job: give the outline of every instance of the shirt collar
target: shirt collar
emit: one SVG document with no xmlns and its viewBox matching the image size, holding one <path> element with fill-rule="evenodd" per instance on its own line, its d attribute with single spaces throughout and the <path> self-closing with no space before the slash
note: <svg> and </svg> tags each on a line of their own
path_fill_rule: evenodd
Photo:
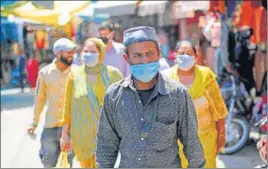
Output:
<svg viewBox="0 0 268 169">
<path fill-rule="evenodd" d="M 165 77 L 160 73 L 158 73 L 158 79 L 156 84 L 156 88 L 158 92 L 159 93 L 163 95 L 167 95 L 170 94 L 170 91 L 167 84 L 169 83 L 166 81 L 166 77 Z M 136 90 L 135 86 L 134 88 L 134 84 L 133 77 L 130 75 L 124 79 L 120 84 L 122 87 L 126 88 L 128 87 L 132 89 L 132 90 Z"/>
</svg>

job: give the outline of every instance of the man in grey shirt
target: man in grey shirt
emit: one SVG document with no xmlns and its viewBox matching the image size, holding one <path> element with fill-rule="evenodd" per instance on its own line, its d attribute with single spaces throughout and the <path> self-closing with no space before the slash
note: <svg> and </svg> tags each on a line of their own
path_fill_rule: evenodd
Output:
<svg viewBox="0 0 268 169">
<path fill-rule="evenodd" d="M 131 76 L 111 85 L 106 93 L 102 110 L 97 135 L 97 142 L 96 159 L 98 167 L 103 168 L 113 168 L 120 150 L 121 155 L 120 168 L 180 168 L 181 164 L 177 141 L 179 138 L 184 147 L 184 153 L 189 162 L 189 167 L 197 168 L 204 166 L 205 162 L 203 150 L 198 137 L 196 113 L 190 96 L 185 88 L 181 84 L 166 77 L 159 73 L 159 61 L 161 52 L 158 45 L 154 27 L 141 26 L 124 31 L 124 38 L 125 52 L 124 57 L 130 66 Z"/>
</svg>

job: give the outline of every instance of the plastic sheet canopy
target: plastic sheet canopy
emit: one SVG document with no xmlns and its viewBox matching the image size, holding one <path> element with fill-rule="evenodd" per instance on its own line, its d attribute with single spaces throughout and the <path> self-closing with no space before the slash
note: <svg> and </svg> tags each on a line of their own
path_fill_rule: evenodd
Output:
<svg viewBox="0 0 268 169">
<path fill-rule="evenodd" d="M 52 25 L 57 26 L 61 23 L 59 23 L 60 18 L 72 18 L 76 12 L 78 12 L 83 9 L 87 7 L 90 3 L 90 1 L 54 1 L 54 9 L 43 9 L 36 6 L 31 2 L 28 2 L 23 5 L 16 8 L 8 8 L 3 10 L 5 11 L 1 11 L 2 14 L 2 12 L 14 15 L 18 17 L 19 17 L 36 21 L 42 24 Z"/>
</svg>

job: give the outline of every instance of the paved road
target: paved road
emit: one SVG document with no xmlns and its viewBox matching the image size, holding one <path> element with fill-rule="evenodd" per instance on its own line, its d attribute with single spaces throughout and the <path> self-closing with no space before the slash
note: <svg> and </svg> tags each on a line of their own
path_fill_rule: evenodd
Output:
<svg viewBox="0 0 268 169">
<path fill-rule="evenodd" d="M 40 147 L 40 143 L 39 141 L 43 123 L 43 117 L 41 118 L 41 122 L 36 132 L 38 136 L 34 139 L 29 137 L 26 133 L 27 128 L 31 121 L 32 116 L 33 102 L 33 93 L 28 90 L 23 94 L 18 93 L 20 90 L 10 90 L 8 91 L 1 91 L 1 163 L 1 167 L 8 168 L 38 168 L 42 167 L 42 166 L 38 157 L 38 151 Z M 219 156 L 217 159 L 217 164 L 219 168 L 251 168 L 262 163 L 257 152 L 256 148 L 254 144 L 247 146 L 242 150 L 234 155 L 228 156 Z M 79 167 L 78 163 L 75 161 L 75 167 Z"/>
</svg>

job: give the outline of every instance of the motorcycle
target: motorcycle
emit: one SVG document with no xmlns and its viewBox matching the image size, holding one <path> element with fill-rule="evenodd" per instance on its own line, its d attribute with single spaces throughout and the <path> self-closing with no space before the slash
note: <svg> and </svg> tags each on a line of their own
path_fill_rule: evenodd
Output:
<svg viewBox="0 0 268 169">
<path fill-rule="evenodd" d="M 260 102 L 259 100 L 257 103 L 255 97 L 248 93 L 244 85 L 243 80 L 239 77 L 234 77 L 232 74 L 225 72 L 225 76 L 222 76 L 219 80 L 220 87 L 221 89 L 222 95 L 228 108 L 228 115 L 226 119 L 226 125 L 225 123 L 226 131 L 226 142 L 225 147 L 221 154 L 232 154 L 240 150 L 247 144 L 250 139 L 250 131 L 256 131 L 259 133 L 262 131 L 267 132 L 267 127 L 258 128 L 254 123 L 258 123 L 261 119 L 263 117 L 267 116 L 266 107 L 267 96 L 262 97 Z"/>
<path fill-rule="evenodd" d="M 243 148 L 247 141 L 249 137 L 249 134 L 250 130 L 248 122 L 243 114 L 244 107 L 241 104 L 239 98 L 239 89 L 238 84 L 234 76 L 230 75 L 228 80 L 225 79 L 221 84 L 221 89 L 222 95 L 228 108 L 228 115 L 226 119 L 226 125 L 225 123 L 226 131 L 225 137 L 226 143 L 224 149 L 219 153 L 223 154 L 232 154 L 238 151 Z"/>
</svg>

